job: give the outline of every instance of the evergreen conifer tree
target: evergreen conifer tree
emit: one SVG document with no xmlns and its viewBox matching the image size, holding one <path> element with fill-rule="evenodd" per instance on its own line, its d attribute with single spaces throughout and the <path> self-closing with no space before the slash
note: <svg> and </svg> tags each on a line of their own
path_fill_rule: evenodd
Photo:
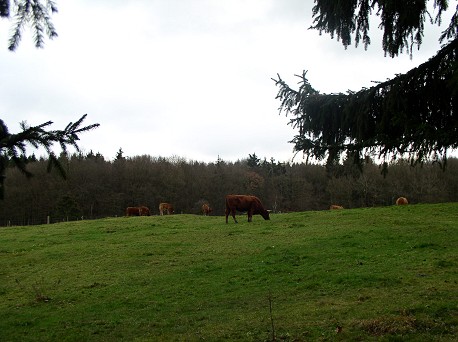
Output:
<svg viewBox="0 0 458 342">
<path fill-rule="evenodd" d="M 304 71 L 300 76 L 300 86 L 298 90 L 292 89 L 279 76 L 274 80 L 279 89 L 277 97 L 281 102 L 280 111 L 292 116 L 290 123 L 300 131 L 292 140 L 295 150 L 318 160 L 327 159 L 328 165 L 336 162 L 344 151 L 353 156 L 355 162 L 361 163 L 365 156 L 375 154 L 384 159 L 405 156 L 414 164 L 431 158 L 438 161 L 446 161 L 447 151 L 458 147 L 458 5 L 450 23 L 439 38 L 440 42 L 449 41 L 435 56 L 425 63 L 403 75 L 399 75 L 393 79 L 359 91 L 335 94 L 322 94 L 311 86 Z M 374 12 L 381 17 L 381 26 L 383 33 L 382 50 L 392 58 L 406 50 L 412 56 L 413 46 L 421 46 L 425 20 L 440 25 L 443 12 L 448 9 L 448 0 L 435 0 L 434 5 L 437 9 L 437 16 L 433 19 L 427 9 L 428 0 L 401 1 L 393 0 L 352 0 L 346 1 L 316 0 L 313 9 L 314 23 L 311 28 L 337 37 L 345 47 L 351 45 L 353 36 L 357 47 L 361 40 L 366 48 L 370 44 L 369 27 L 369 16 Z"/>
</svg>

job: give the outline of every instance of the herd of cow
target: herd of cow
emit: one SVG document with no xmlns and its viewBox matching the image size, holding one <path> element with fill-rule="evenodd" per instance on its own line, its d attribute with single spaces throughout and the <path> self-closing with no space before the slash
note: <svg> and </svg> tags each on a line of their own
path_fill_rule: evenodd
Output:
<svg viewBox="0 0 458 342">
<path fill-rule="evenodd" d="M 126 216 L 150 216 L 151 212 L 149 208 L 145 206 L 141 206 L 137 207 L 127 207 L 126 210 Z M 164 215 L 164 213 L 170 214 L 168 215 L 174 214 L 174 209 L 172 205 L 168 203 L 160 203 L 159 207 L 159 211 L 160 215 Z"/>
<path fill-rule="evenodd" d="M 396 205 L 407 205 L 408 203 L 408 202 L 407 198 L 403 197 L 398 197 L 396 201 Z M 343 206 L 332 204 L 329 209 L 332 210 L 344 209 L 344 207 Z"/>
<path fill-rule="evenodd" d="M 247 195 L 227 195 L 225 201 L 225 209 L 226 223 L 228 223 L 228 217 L 230 213 L 236 223 L 238 223 L 235 216 L 236 211 L 243 212 L 247 212 L 248 218 L 248 222 L 252 222 L 252 215 L 259 214 L 266 220 L 270 219 L 269 215 L 270 211 L 265 209 L 258 197 Z M 149 216 L 152 214 L 147 206 L 140 206 L 138 207 L 127 207 L 126 212 L 126 216 Z M 159 214 L 162 215 L 166 214 L 170 215 L 175 213 L 172 204 L 163 202 L 159 204 Z M 202 215 L 209 216 L 213 209 L 207 204 L 202 204 Z M 396 201 L 396 205 L 408 205 L 408 200 L 404 197 L 399 197 Z M 329 209 L 334 210 L 344 209 L 343 206 L 332 204 Z"/>
<path fill-rule="evenodd" d="M 225 203 L 226 207 L 226 224 L 230 213 L 237 224 L 236 216 L 235 218 L 236 211 L 243 212 L 247 212 L 248 216 L 248 222 L 252 222 L 252 216 L 259 213 L 265 220 L 269 220 L 269 211 L 264 208 L 260 200 L 256 196 L 242 195 L 227 195 Z M 148 207 L 144 206 L 138 207 L 127 207 L 126 212 L 126 216 L 150 216 L 151 212 Z M 159 215 L 169 214 L 168 215 L 174 214 L 174 209 L 172 204 L 164 202 L 159 204 Z M 202 214 L 208 216 L 214 210 L 206 203 L 201 206 Z"/>
</svg>

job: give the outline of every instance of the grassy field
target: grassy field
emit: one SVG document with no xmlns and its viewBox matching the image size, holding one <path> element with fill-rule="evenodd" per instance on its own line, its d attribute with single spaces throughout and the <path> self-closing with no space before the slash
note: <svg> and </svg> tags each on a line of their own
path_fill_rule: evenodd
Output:
<svg viewBox="0 0 458 342">
<path fill-rule="evenodd" d="M 272 215 L 269 222 L 256 215 L 250 224 L 241 216 L 237 225 L 231 220 L 226 226 L 224 218 L 187 215 L 118 218 L 0 229 L 0 341 L 224 341 L 269 341 L 273 340 L 292 341 L 454 341 L 458 333 L 458 203 L 294 213 Z"/>
</svg>

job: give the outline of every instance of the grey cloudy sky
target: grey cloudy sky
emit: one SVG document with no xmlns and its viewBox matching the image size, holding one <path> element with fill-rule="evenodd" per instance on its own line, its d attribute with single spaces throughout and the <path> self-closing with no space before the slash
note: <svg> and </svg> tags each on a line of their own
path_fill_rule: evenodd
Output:
<svg viewBox="0 0 458 342">
<path fill-rule="evenodd" d="M 55 123 L 50 128 L 61 129 L 87 112 L 86 124 L 101 123 L 98 129 L 81 135 L 80 146 L 84 152 L 100 152 L 106 159 L 113 159 L 120 147 L 126 156 L 147 155 L 165 157 L 176 156 L 196 161 L 213 162 L 219 157 L 227 161 L 242 159 L 253 153 L 262 158 L 289 161 L 293 156 L 293 145 L 288 143 L 295 134 L 286 117 L 278 114 L 277 88 L 271 78 L 279 74 L 293 86 L 299 81 L 293 75 L 308 69 L 308 78 L 313 87 L 323 93 L 343 92 L 372 86 L 371 81 L 384 81 L 423 63 L 439 50 L 438 38 L 442 29 L 426 25 L 424 43 L 411 60 L 406 53 L 395 59 L 384 57 L 376 19 L 372 24 L 371 36 L 372 42 L 368 49 L 349 47 L 346 51 L 341 44 L 327 35 L 311 30 L 313 1 L 247 0 L 220 0 L 93 1 L 57 0 L 59 12 L 52 18 L 60 37 L 46 41 L 44 49 L 34 49 L 30 32 L 26 32 L 16 52 L 8 52 L 7 45 L 12 21 L 0 20 L 0 71 L 2 78 L 0 85 L 0 115 L 12 132 L 19 132 L 19 121 L 25 120 L 32 126 L 51 120 Z M 299 154 L 294 161 L 300 161 L 303 157 Z"/>
</svg>

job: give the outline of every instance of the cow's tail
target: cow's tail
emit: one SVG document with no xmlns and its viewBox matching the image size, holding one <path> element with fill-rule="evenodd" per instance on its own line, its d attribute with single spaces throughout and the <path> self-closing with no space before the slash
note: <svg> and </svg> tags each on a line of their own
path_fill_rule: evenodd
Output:
<svg viewBox="0 0 458 342">
<path fill-rule="evenodd" d="M 226 195 L 225 202 L 225 211 L 228 212 L 229 208 L 228 198 Z"/>
</svg>

